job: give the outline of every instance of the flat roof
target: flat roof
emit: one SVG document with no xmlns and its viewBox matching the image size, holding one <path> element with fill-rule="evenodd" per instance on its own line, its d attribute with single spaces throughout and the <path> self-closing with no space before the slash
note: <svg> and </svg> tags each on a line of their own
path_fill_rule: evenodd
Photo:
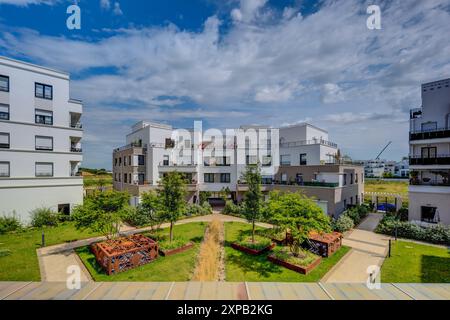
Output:
<svg viewBox="0 0 450 320">
<path fill-rule="evenodd" d="M 48 72 L 56 73 L 60 75 L 63 75 L 68 79 L 70 75 L 68 72 L 66 72 L 51 68 L 42 66 L 19 60 L 3 56 L 0 56 L 0 64 L 15 68 L 20 68 L 33 72 L 40 72 L 37 70 L 33 70 L 33 68 L 38 69 L 43 73 L 50 76 L 56 76 Z M 48 71 L 45 73 L 41 71 L 43 71 Z M 20 66 L 16 65 L 14 64 L 19 64 Z"/>
</svg>

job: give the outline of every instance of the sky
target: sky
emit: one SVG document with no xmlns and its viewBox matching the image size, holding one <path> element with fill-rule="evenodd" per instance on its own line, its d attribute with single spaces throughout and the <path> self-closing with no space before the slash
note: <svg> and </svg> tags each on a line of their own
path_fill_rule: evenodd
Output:
<svg viewBox="0 0 450 320">
<path fill-rule="evenodd" d="M 408 154 L 409 109 L 421 106 L 420 84 L 450 77 L 450 0 L 406 0 L 402 1 L 326 0 L 315 1 L 301 0 L 141 0 L 126 1 L 122 0 L 0 0 L 0 54 L 71 73 L 71 97 L 83 100 L 84 108 L 83 167 L 110 168 L 113 148 L 123 145 L 131 125 L 141 120 L 169 123 L 176 127 L 193 127 L 193 120 L 202 120 L 204 128 L 234 128 L 244 124 L 262 124 L 277 127 L 306 121 L 329 131 L 329 140 L 338 143 L 341 151 L 355 159 L 373 159 L 388 142 L 393 141 L 381 158 L 397 161 Z M 66 25 L 67 7 L 75 3 L 81 8 L 81 30 L 69 30 Z M 381 29 L 367 29 L 367 7 L 374 4 L 381 8 Z"/>
</svg>

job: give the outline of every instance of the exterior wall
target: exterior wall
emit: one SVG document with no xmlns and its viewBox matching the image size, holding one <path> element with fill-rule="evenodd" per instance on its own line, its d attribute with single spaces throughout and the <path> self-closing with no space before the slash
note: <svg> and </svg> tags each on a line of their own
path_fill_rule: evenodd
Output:
<svg viewBox="0 0 450 320">
<path fill-rule="evenodd" d="M 82 105 L 80 101 L 70 99 L 69 84 L 70 79 L 68 74 L 18 61 L 0 57 L 0 75 L 9 76 L 9 92 L 0 92 L 0 104 L 9 104 L 9 120 L 0 120 L 0 132 L 9 133 L 9 149 L 0 149 L 0 161 L 9 162 L 10 177 L 0 177 L 0 213 L 8 215 L 14 211 L 25 224 L 29 221 L 29 212 L 34 209 L 45 206 L 56 210 L 59 204 L 68 204 L 72 207 L 83 202 L 83 183 L 82 178 L 76 175 L 82 159 L 82 152 L 74 152 L 71 147 L 80 148 L 83 131 L 77 124 L 82 113 Z M 35 162 L 53 163 L 53 177 L 36 177 Z M 53 125 L 47 125 L 35 123 L 35 109 L 53 112 Z M 35 82 L 52 86 L 52 99 L 50 100 L 35 97 Z M 53 137 L 53 151 L 36 150 L 36 136 Z"/>
<path fill-rule="evenodd" d="M 421 186 L 410 186 L 409 195 L 409 220 L 421 221 L 421 207 L 423 206 L 436 207 L 440 219 L 440 223 L 450 225 L 450 187 Z"/>
</svg>

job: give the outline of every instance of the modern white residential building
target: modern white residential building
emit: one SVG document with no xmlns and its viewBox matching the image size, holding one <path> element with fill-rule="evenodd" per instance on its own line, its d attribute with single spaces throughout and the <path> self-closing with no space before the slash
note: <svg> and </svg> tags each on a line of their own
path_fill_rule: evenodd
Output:
<svg viewBox="0 0 450 320">
<path fill-rule="evenodd" d="M 74 205 L 83 203 L 83 182 L 81 177 L 77 175 L 82 158 L 81 140 L 83 133 L 80 122 L 82 111 L 82 102 L 70 98 L 69 89 L 69 74 L 4 57 L 0 57 L 0 214 L 10 215 L 14 212 L 23 222 L 28 222 L 30 211 L 41 206 L 68 213 Z"/>
<path fill-rule="evenodd" d="M 349 193 L 339 191 L 350 188 L 342 178 L 348 174 L 337 165 L 325 166 L 334 163 L 338 145 L 328 141 L 328 133 L 324 130 L 308 124 L 301 124 L 277 129 L 264 126 L 242 126 L 238 129 L 231 129 L 224 131 L 210 129 L 203 132 L 197 128 L 189 130 L 175 129 L 169 125 L 143 121 L 132 126 L 132 132 L 126 136 L 126 146 L 115 149 L 113 153 L 113 171 L 114 189 L 119 190 L 126 190 L 134 196 L 137 203 L 140 193 L 156 188 L 161 177 L 167 172 L 176 171 L 184 173 L 188 181 L 189 201 L 198 202 L 200 192 L 208 192 L 211 202 L 219 203 L 221 199 L 219 193 L 223 189 L 229 189 L 231 200 L 240 201 L 246 189 L 246 184 L 241 179 L 247 165 L 260 163 L 264 192 L 279 188 L 307 188 L 309 196 L 316 196 L 317 202 L 330 214 L 340 214 L 346 205 L 356 204 L 362 201 L 362 189 L 356 190 L 346 199 L 342 198 Z M 292 178 L 304 174 L 305 179 L 297 180 Z M 352 173 L 348 172 L 349 182 L 351 174 L 357 178 L 357 174 Z M 359 185 L 363 185 L 363 179 L 359 179 Z"/>
<path fill-rule="evenodd" d="M 410 151 L 410 173 L 411 177 L 409 189 L 409 219 L 426 223 L 437 223 L 450 224 L 450 116 L 450 79 L 437 81 L 421 85 L 422 107 L 410 111 L 410 135 L 409 139 Z"/>
</svg>

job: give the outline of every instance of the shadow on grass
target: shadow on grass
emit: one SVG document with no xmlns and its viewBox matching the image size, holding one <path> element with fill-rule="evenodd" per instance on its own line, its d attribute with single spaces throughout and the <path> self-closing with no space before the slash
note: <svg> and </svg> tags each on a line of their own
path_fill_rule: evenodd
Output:
<svg viewBox="0 0 450 320">
<path fill-rule="evenodd" d="M 450 283 L 450 258 L 446 257 L 423 255 L 421 258 L 421 279 L 423 283 Z"/>
</svg>

